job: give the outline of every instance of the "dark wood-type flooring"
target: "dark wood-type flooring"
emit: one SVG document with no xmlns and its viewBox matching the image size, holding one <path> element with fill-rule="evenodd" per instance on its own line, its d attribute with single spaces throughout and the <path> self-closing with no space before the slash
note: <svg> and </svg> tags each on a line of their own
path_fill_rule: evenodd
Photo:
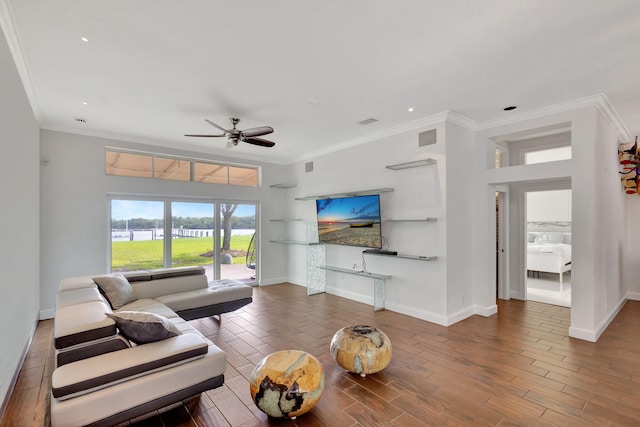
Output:
<svg viewBox="0 0 640 427">
<path fill-rule="evenodd" d="M 389 311 L 374 312 L 370 306 L 327 294 L 307 297 L 306 288 L 283 284 L 254 289 L 254 303 L 221 318 L 206 318 L 191 322 L 203 333 L 227 352 L 228 364 L 224 386 L 134 422 L 139 426 L 254 426 L 275 424 L 285 426 L 447 426 L 451 425 L 522 426 L 597 426 L 640 425 L 640 302 L 629 300 L 597 344 L 568 338 L 570 310 L 562 307 L 515 300 L 499 302 L 499 314 L 489 317 L 474 316 L 447 328 Z M 256 363 L 271 352 L 285 349 L 301 349 L 314 355 L 324 364 L 326 384 L 323 396 L 312 411 L 294 420 L 269 420 L 250 399 L 248 380 Z M 48 399 L 52 366 L 52 320 L 40 322 L 1 426 L 49 426 Z M 385 371 L 362 378 L 338 368 L 329 354 L 329 343 L 334 333 L 342 326 L 366 324 L 378 327 L 388 335 L 393 345 L 393 359 Z"/>
</svg>

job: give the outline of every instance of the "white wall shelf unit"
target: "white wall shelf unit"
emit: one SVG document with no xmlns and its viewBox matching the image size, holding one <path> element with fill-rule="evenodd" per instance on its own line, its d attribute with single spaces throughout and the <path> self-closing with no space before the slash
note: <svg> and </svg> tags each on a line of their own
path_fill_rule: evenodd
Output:
<svg viewBox="0 0 640 427">
<path fill-rule="evenodd" d="M 388 169 L 395 170 L 399 170 L 426 166 L 436 164 L 436 160 L 431 158 L 424 159 L 418 160 L 408 162 L 390 165 L 384 166 Z"/>
<path fill-rule="evenodd" d="M 347 197 L 360 196 L 372 195 L 376 194 L 380 194 L 394 191 L 394 189 L 386 187 L 386 188 L 373 189 L 369 190 L 363 190 L 347 192 L 340 193 L 336 193 L 312 196 L 300 197 L 294 199 L 300 201 L 308 200 L 327 199 Z"/>
<path fill-rule="evenodd" d="M 316 268 L 325 270 L 369 278 L 374 280 L 374 310 L 377 311 L 385 309 L 385 280 L 391 278 L 391 275 L 380 274 L 332 266 L 324 265 L 318 265 Z"/>
</svg>

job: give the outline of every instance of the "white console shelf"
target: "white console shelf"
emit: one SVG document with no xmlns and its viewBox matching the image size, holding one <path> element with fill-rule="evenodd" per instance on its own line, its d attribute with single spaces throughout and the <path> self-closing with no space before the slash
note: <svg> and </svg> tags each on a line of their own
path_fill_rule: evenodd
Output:
<svg viewBox="0 0 640 427">
<path fill-rule="evenodd" d="M 321 269 L 364 277 L 370 278 L 374 280 L 374 310 L 379 311 L 385 309 L 385 280 L 391 278 L 391 275 L 387 275 L 338 267 L 325 265 L 318 265 L 317 267 Z"/>
</svg>

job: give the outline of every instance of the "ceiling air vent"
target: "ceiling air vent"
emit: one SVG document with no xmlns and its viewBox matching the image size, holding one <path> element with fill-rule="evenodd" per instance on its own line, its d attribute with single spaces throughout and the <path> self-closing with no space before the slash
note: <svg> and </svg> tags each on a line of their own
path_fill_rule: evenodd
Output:
<svg viewBox="0 0 640 427">
<path fill-rule="evenodd" d="M 358 123 L 362 125 L 367 125 L 378 121 L 377 119 L 373 118 L 370 118 L 363 120 L 359 122 Z"/>
</svg>

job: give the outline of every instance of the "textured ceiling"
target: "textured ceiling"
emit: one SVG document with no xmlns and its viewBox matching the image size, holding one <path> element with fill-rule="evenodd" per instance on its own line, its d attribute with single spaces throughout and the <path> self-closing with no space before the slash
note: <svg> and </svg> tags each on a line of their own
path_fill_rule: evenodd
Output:
<svg viewBox="0 0 640 427">
<path fill-rule="evenodd" d="M 319 2 L 292 0 L 248 0 L 232 1 L 192 0 L 0 0 L 1 22 L 41 127 L 283 163 L 305 158 L 360 138 L 446 111 L 453 111 L 481 123 L 604 92 L 632 135 L 640 133 L 640 1 L 625 0 L 439 0 L 327 0 Z M 205 117 L 227 128 L 230 116 L 240 117 L 240 129 L 270 124 L 276 132 L 264 137 L 277 142 L 273 149 L 242 144 L 227 150 L 225 138 L 197 139 L 183 137 L 184 133 L 218 133 L 204 121 Z M 357 123 L 369 117 L 379 121 L 365 126 Z M 519 105 L 515 112 L 502 111 L 507 105 Z"/>
</svg>

